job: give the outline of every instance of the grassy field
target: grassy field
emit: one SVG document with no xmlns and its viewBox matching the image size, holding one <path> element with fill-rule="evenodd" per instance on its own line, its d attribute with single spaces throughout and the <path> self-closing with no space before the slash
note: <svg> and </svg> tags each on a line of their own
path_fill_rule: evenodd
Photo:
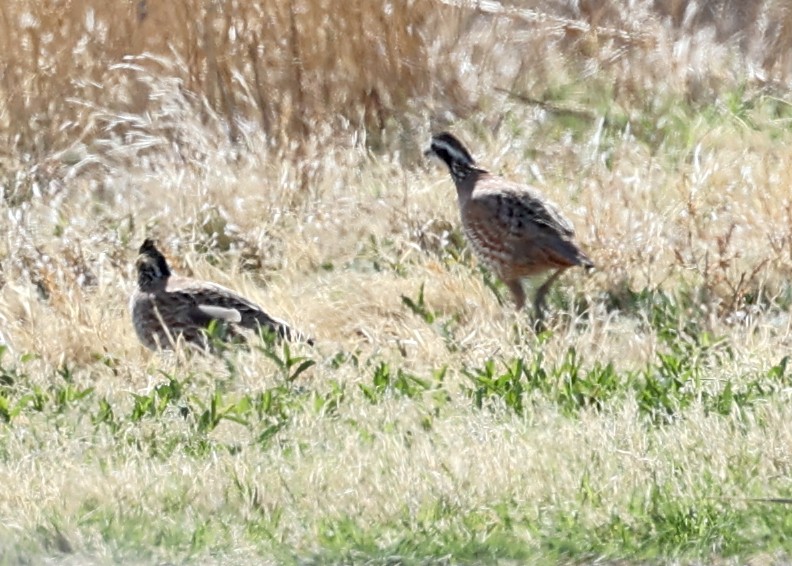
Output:
<svg viewBox="0 0 792 566">
<path fill-rule="evenodd" d="M 323 564 L 637 563 L 784 564 L 792 561 L 792 92 L 792 11 L 782 1 L 509 2 L 467 6 L 462 2 L 403 0 L 388 3 L 287 0 L 215 3 L 199 2 L 5 0 L 0 30 L 0 564 L 222 563 Z M 549 330 L 536 336 L 528 312 L 513 312 L 506 289 L 475 261 L 462 237 L 452 181 L 443 167 L 422 157 L 432 132 L 443 128 L 463 138 L 483 167 L 537 185 L 568 214 L 597 271 L 569 270 L 549 294 Z M 137 247 L 147 235 L 158 239 L 177 271 L 231 286 L 316 338 L 317 346 L 272 344 L 261 338 L 213 356 L 149 352 L 137 343 L 127 309 Z"/>
</svg>

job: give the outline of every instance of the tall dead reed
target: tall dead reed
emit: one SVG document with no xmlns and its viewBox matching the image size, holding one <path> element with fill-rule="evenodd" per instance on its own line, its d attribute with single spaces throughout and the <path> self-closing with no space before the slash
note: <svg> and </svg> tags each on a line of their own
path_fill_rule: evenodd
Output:
<svg viewBox="0 0 792 566">
<path fill-rule="evenodd" d="M 240 122 L 258 123 L 273 147 L 296 146 L 342 132 L 363 133 L 374 146 L 389 125 L 405 131 L 445 113 L 464 116 L 497 87 L 513 88 L 515 82 L 546 81 L 561 59 L 581 69 L 614 67 L 627 60 L 632 77 L 619 92 L 631 93 L 643 74 L 666 73 L 673 60 L 668 54 L 674 34 L 712 29 L 719 41 L 741 46 L 744 55 L 753 59 L 765 80 L 786 79 L 792 60 L 792 9 L 778 0 L 661 0 L 631 3 L 630 7 L 604 0 L 519 3 L 519 8 L 493 2 L 480 6 L 461 1 L 405 0 L 383 3 L 361 0 L 339 3 L 328 0 L 231 0 L 222 3 L 185 0 L 158 2 L 147 0 L 106 1 L 6 0 L 0 20 L 0 156 L 40 156 L 125 128 L 124 120 L 106 120 L 96 110 L 122 117 L 152 115 L 157 102 L 149 84 L 138 79 L 136 69 L 167 75 L 201 113 L 221 117 L 229 140 L 243 139 Z M 478 77 L 468 72 L 472 64 L 478 69 Z M 650 42 L 632 40 L 650 37 Z"/>
</svg>

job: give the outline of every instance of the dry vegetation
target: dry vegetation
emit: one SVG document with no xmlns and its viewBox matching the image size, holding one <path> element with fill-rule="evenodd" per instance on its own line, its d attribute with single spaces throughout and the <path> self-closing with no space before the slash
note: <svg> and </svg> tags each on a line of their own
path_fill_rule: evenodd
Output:
<svg viewBox="0 0 792 566">
<path fill-rule="evenodd" d="M 792 496 L 791 367 L 792 186 L 791 149 L 792 8 L 782 0 L 482 2 L 475 7 L 459 0 L 202 2 L 6 0 L 0 18 L 0 336 L 3 346 L 0 394 L 0 562 L 302 562 L 540 562 L 612 560 L 789 560 L 791 524 L 780 498 Z M 566 274 L 550 296 L 551 331 L 536 337 L 526 313 L 514 313 L 466 249 L 459 229 L 453 186 L 445 171 L 420 156 L 430 132 L 451 127 L 490 169 L 540 185 L 568 214 L 599 270 Z M 145 236 L 157 236 L 177 269 L 236 288 L 317 338 L 317 348 L 256 346 L 213 358 L 149 353 L 137 343 L 126 311 L 135 251 Z M 294 380 L 301 356 L 316 363 Z"/>
</svg>

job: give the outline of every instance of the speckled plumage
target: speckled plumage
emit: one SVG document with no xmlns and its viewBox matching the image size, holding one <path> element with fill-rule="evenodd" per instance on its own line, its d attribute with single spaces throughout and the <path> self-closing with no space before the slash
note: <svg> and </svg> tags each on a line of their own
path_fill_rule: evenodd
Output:
<svg viewBox="0 0 792 566">
<path fill-rule="evenodd" d="M 209 346 L 205 331 L 214 320 L 222 329 L 221 337 L 230 340 L 240 336 L 240 328 L 256 330 L 260 327 L 272 329 L 280 338 L 306 340 L 301 335 L 293 330 L 284 322 L 271 317 L 259 306 L 230 290 L 214 283 L 173 275 L 165 258 L 150 239 L 146 239 L 140 249 L 137 261 L 138 285 L 130 300 L 130 310 L 135 331 L 142 344 L 151 349 L 171 349 L 180 340 L 203 349 Z"/>
<path fill-rule="evenodd" d="M 446 163 L 456 186 L 463 229 L 475 253 L 510 289 L 517 309 L 524 307 L 525 295 L 520 279 L 555 269 L 555 273 L 537 290 L 535 305 L 537 318 L 541 318 L 544 296 L 552 284 L 565 269 L 574 266 L 593 267 L 593 263 L 574 242 L 574 231 L 571 224 L 552 203 L 543 198 L 540 192 L 531 186 L 515 183 L 476 167 L 473 158 L 460 141 L 448 132 L 433 136 L 430 148 L 425 153 L 436 155 Z"/>
</svg>

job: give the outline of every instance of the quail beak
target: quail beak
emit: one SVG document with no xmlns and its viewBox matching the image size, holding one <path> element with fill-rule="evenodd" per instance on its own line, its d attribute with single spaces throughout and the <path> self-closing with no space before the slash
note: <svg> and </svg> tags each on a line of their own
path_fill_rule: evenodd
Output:
<svg viewBox="0 0 792 566">
<path fill-rule="evenodd" d="M 435 154 L 434 150 L 430 147 L 425 150 L 424 149 L 423 155 L 426 157 L 430 157 L 435 155 Z"/>
</svg>

